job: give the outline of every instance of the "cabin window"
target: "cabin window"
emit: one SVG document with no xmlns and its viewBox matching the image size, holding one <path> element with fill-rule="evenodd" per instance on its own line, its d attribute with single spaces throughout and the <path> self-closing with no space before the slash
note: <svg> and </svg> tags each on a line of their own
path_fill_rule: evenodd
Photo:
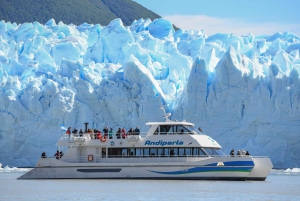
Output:
<svg viewBox="0 0 300 201">
<path fill-rule="evenodd" d="M 215 149 L 215 151 L 219 154 L 217 155 L 222 155 L 220 156 L 225 155 L 221 150 L 222 149 Z"/>
<path fill-rule="evenodd" d="M 143 149 L 143 156 L 149 156 L 150 155 L 149 152 L 149 148 L 145 148 L 147 149 Z"/>
<path fill-rule="evenodd" d="M 197 130 L 192 126 L 187 126 L 187 129 L 191 132 L 188 134 L 199 134 Z"/>
<path fill-rule="evenodd" d="M 169 156 L 169 148 L 163 148 L 163 153 L 165 156 Z"/>
<path fill-rule="evenodd" d="M 207 154 L 201 149 L 203 148 L 198 148 L 198 155 L 201 156 L 206 156 Z"/>
<path fill-rule="evenodd" d="M 122 156 L 128 156 L 128 150 L 126 149 L 122 149 Z"/>
<path fill-rule="evenodd" d="M 166 135 L 169 131 L 172 126 L 170 125 L 160 125 L 160 135 Z"/>
<path fill-rule="evenodd" d="M 193 156 L 197 156 L 198 154 L 198 148 L 192 148 L 192 154 Z"/>
<path fill-rule="evenodd" d="M 122 155 L 121 152 L 122 150 L 119 148 L 108 148 L 108 156 L 109 158 L 114 157 L 120 157 Z"/>
<path fill-rule="evenodd" d="M 191 148 L 185 148 L 185 153 L 187 156 L 191 156 L 192 155 Z"/>
<path fill-rule="evenodd" d="M 169 155 L 172 156 L 178 156 L 178 148 L 170 148 L 170 150 Z"/>
<path fill-rule="evenodd" d="M 170 126 L 170 128 L 168 132 L 168 135 L 172 135 L 176 133 L 176 127 L 178 126 Z"/>
<path fill-rule="evenodd" d="M 135 148 L 130 148 L 129 151 L 129 156 L 134 156 L 135 154 Z"/>
<path fill-rule="evenodd" d="M 181 125 L 177 126 L 175 133 L 178 134 L 190 134 L 191 132 L 185 127 Z"/>
<path fill-rule="evenodd" d="M 185 156 L 186 155 L 185 150 L 185 148 L 179 148 L 179 154 L 177 155 L 181 156 Z"/>
<path fill-rule="evenodd" d="M 160 156 L 164 156 L 164 152 L 163 148 L 158 148 L 157 151 L 157 155 Z"/>
<path fill-rule="evenodd" d="M 191 156 L 192 155 L 191 152 L 191 148 L 179 148 L 179 154 L 177 155 L 182 156 Z"/>
<path fill-rule="evenodd" d="M 155 148 L 150 148 L 150 157 L 155 156 L 157 156 L 157 149 Z"/>
<path fill-rule="evenodd" d="M 158 135 L 159 131 L 159 127 L 158 127 L 153 134 L 154 135 Z"/>
<path fill-rule="evenodd" d="M 142 156 L 142 150 L 140 148 L 136 148 L 136 156 Z"/>
<path fill-rule="evenodd" d="M 211 156 L 217 156 L 220 154 L 215 150 L 217 149 L 209 148 L 203 148 L 206 153 Z"/>
</svg>

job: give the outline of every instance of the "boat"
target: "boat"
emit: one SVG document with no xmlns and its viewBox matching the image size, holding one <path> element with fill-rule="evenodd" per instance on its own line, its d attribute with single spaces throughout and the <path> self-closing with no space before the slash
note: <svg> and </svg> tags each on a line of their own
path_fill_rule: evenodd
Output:
<svg viewBox="0 0 300 201">
<path fill-rule="evenodd" d="M 82 135 L 70 134 L 63 134 L 56 144 L 60 148 L 65 148 L 63 157 L 41 157 L 37 162 L 35 167 L 30 171 L 19 177 L 18 179 L 146 179 L 189 180 L 255 180 L 262 181 L 266 179 L 273 166 L 269 157 L 265 156 L 245 156 L 247 155 L 233 156 L 227 155 L 222 152 L 222 148 L 216 140 L 194 128 L 194 124 L 184 121 L 171 121 L 168 117 L 171 113 L 166 113 L 164 122 L 148 122 L 149 130 L 145 133 L 132 133 L 132 135 L 108 137 L 103 135 L 87 133 L 87 127 L 88 123 L 85 123 L 85 131 Z"/>
</svg>

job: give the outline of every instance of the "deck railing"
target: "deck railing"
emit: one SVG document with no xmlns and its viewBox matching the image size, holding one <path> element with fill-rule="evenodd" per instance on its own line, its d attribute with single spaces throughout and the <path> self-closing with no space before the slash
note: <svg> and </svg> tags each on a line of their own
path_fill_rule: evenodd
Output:
<svg viewBox="0 0 300 201">
<path fill-rule="evenodd" d="M 197 157 L 193 156 L 187 157 L 188 156 L 178 157 L 165 156 L 167 157 L 162 156 L 158 157 L 142 156 L 111 156 L 108 158 L 103 158 L 99 156 L 93 156 L 93 159 L 86 157 L 78 156 L 80 157 L 72 158 L 62 158 L 61 160 L 65 162 L 74 163 L 147 163 L 168 162 L 187 162 L 196 161 L 206 156 L 201 157 L 199 156 Z"/>
<path fill-rule="evenodd" d="M 224 156 L 152 156 L 154 157 L 148 156 L 111 156 L 108 158 L 103 158 L 99 156 L 81 156 L 70 158 L 66 157 L 62 157 L 60 160 L 64 162 L 73 163 L 168 163 L 172 162 L 173 163 L 194 162 L 198 161 L 204 158 L 213 157 L 230 157 L 232 156 L 228 156 L 222 155 Z M 249 157 L 253 158 L 269 158 L 266 156 L 237 156 L 233 158 L 237 158 Z"/>
<path fill-rule="evenodd" d="M 86 139 L 87 140 L 93 140 L 93 139 L 97 140 L 98 139 L 99 141 L 99 135 L 96 133 L 90 133 L 78 134 L 74 134 L 70 133 L 72 134 L 63 134 L 61 138 L 61 140 L 69 140 L 75 138 L 81 137 Z M 109 136 L 109 134 L 105 135 L 108 138 L 106 139 L 126 139 L 132 136 L 135 136 L 146 137 L 147 133 L 148 132 L 141 132 L 138 134 L 134 134 L 136 133 L 130 134 L 126 134 L 125 137 L 121 135 L 118 137 L 115 132 L 111 138 Z M 157 133 L 160 135 L 187 135 L 194 134 L 190 132 L 176 133 L 172 133 L 168 132 L 170 133 Z M 104 134 L 102 132 L 101 136 L 102 138 Z M 158 134 L 154 134 L 152 135 L 156 135 Z"/>
</svg>

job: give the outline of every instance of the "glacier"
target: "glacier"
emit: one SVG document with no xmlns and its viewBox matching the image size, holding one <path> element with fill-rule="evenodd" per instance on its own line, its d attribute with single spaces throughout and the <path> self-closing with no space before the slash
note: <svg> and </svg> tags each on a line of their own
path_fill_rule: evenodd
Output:
<svg viewBox="0 0 300 201">
<path fill-rule="evenodd" d="M 153 20 L 147 19 L 136 20 L 129 26 L 124 26 L 120 19 L 115 19 L 106 26 L 85 23 L 78 26 L 61 22 L 57 23 L 52 19 L 43 25 L 37 22 L 18 24 L 0 20 L 0 162 L 5 165 L 21 167 L 33 167 L 44 150 L 51 157 L 56 151 L 56 142 L 62 134 L 60 124 L 79 129 L 84 127 L 84 122 L 89 122 L 89 127 L 102 129 L 106 126 L 114 128 L 140 126 L 141 130 L 146 131 L 145 123 L 149 121 L 163 121 L 163 112 L 159 106 L 164 105 L 167 112 L 172 113 L 171 120 L 185 120 L 193 123 L 220 143 L 225 153 L 229 153 L 232 148 L 248 150 L 251 155 L 270 156 L 275 168 L 291 168 L 300 166 L 300 81 L 300 37 L 290 32 L 255 36 L 251 34 L 241 36 L 232 34 L 217 33 L 208 37 L 203 31 L 179 29 L 175 31 L 170 21 L 162 18 Z"/>
</svg>

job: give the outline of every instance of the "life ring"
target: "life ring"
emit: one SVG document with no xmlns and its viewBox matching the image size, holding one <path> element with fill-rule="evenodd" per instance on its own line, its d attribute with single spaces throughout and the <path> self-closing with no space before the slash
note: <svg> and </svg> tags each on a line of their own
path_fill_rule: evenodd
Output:
<svg viewBox="0 0 300 201">
<path fill-rule="evenodd" d="M 102 138 L 100 135 L 100 141 L 102 142 L 106 142 L 107 138 L 106 136 L 102 136 Z"/>
</svg>

